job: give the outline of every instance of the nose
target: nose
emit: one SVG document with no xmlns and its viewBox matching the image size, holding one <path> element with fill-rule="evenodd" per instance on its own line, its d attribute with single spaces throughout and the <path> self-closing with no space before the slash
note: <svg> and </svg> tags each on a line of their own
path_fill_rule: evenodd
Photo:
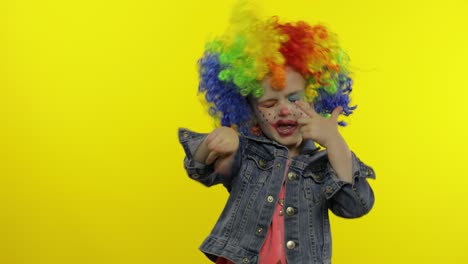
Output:
<svg viewBox="0 0 468 264">
<path fill-rule="evenodd" d="M 287 105 L 283 105 L 283 107 L 282 105 L 279 111 L 279 115 L 282 116 L 287 116 L 291 114 L 291 112 L 288 106 Z"/>
</svg>

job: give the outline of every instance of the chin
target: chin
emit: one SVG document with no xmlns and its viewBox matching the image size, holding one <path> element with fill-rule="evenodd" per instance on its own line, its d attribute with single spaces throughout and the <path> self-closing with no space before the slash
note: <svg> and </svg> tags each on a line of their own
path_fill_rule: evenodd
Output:
<svg viewBox="0 0 468 264">
<path fill-rule="evenodd" d="M 302 142 L 302 137 L 298 136 L 293 136 L 286 138 L 278 136 L 277 140 L 276 141 L 281 144 L 289 148 L 289 149 L 298 147 Z"/>
<path fill-rule="evenodd" d="M 264 135 L 273 140 L 284 146 L 285 146 L 289 149 L 298 147 L 302 142 L 302 135 L 297 131 L 293 134 L 289 136 L 283 136 L 283 137 L 274 130 L 272 129 L 264 129 Z"/>
</svg>

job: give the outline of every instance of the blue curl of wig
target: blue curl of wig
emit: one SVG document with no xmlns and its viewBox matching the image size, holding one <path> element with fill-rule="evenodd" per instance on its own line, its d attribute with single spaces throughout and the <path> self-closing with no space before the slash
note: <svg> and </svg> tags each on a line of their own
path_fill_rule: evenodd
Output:
<svg viewBox="0 0 468 264">
<path fill-rule="evenodd" d="M 202 58 L 198 61 L 200 81 L 198 89 L 199 93 L 205 93 L 205 98 L 208 103 L 215 104 L 209 110 L 210 115 L 219 117 L 222 126 L 226 126 L 237 125 L 240 133 L 248 133 L 251 114 L 250 108 L 246 99 L 240 94 L 239 90 L 235 84 L 231 82 L 221 81 L 218 77 L 220 72 L 227 68 L 221 64 L 219 54 L 206 51 Z"/>
<path fill-rule="evenodd" d="M 343 107 L 343 115 L 348 116 L 358 107 L 355 105 L 350 107 L 350 99 L 349 94 L 352 90 L 353 83 L 351 78 L 344 74 L 338 74 L 338 88 L 335 94 L 331 94 L 322 88 L 317 89 L 318 96 L 313 100 L 315 111 L 318 113 L 324 114 L 328 114 L 332 113 L 335 108 L 339 106 Z M 345 121 L 340 121 L 337 123 L 341 126 L 345 126 L 347 125 Z"/>
</svg>

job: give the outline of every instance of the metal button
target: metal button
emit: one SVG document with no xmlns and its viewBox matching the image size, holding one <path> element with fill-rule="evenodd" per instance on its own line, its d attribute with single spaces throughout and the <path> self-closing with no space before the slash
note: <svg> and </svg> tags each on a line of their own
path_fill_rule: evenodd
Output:
<svg viewBox="0 0 468 264">
<path fill-rule="evenodd" d="M 266 165 L 266 164 L 265 160 L 261 159 L 260 158 L 259 163 L 260 167 L 264 168 Z"/>
<path fill-rule="evenodd" d="M 184 133 L 183 131 L 183 137 L 186 138 L 190 135 L 189 134 L 186 130 Z"/>
<path fill-rule="evenodd" d="M 196 173 L 192 175 L 193 180 L 194 179 L 198 179 L 200 177 L 199 174 Z"/>
<path fill-rule="evenodd" d="M 293 172 L 289 172 L 288 175 L 287 174 L 289 180 L 292 181 L 296 180 L 297 178 L 297 174 Z"/>
<path fill-rule="evenodd" d="M 322 179 L 322 175 L 318 174 L 313 174 L 313 176 L 312 177 L 316 180 L 321 180 Z"/>
<path fill-rule="evenodd" d="M 274 201 L 274 197 L 270 195 L 267 197 L 267 201 L 270 203 L 272 203 Z"/>
<path fill-rule="evenodd" d="M 326 188 L 326 192 L 329 193 L 333 192 L 332 191 L 332 188 L 329 184 Z"/>
<path fill-rule="evenodd" d="M 276 166 L 277 168 L 281 168 L 281 163 L 277 163 Z"/>
<path fill-rule="evenodd" d="M 295 209 L 292 207 L 287 207 L 286 210 L 286 214 L 289 216 L 291 216 L 295 214 Z"/>
<path fill-rule="evenodd" d="M 286 243 L 286 247 L 289 249 L 294 249 L 296 245 L 294 241 L 291 240 Z"/>
<path fill-rule="evenodd" d="M 368 168 L 365 172 L 366 176 L 367 176 L 371 175 L 371 172 Z"/>
<path fill-rule="evenodd" d="M 249 259 L 246 257 L 244 258 L 243 259 L 243 263 L 249 263 Z"/>
<path fill-rule="evenodd" d="M 256 233 L 260 235 L 261 233 L 262 235 L 263 229 L 264 228 L 259 227 L 258 229 L 257 227 Z"/>
</svg>

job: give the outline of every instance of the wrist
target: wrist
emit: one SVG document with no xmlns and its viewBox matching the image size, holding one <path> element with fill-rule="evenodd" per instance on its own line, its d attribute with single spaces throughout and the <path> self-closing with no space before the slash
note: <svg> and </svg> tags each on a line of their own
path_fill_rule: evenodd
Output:
<svg viewBox="0 0 468 264">
<path fill-rule="evenodd" d="M 335 146 L 333 145 L 341 144 L 345 140 L 337 130 L 336 133 L 329 134 L 326 139 L 323 140 L 323 144 L 320 144 L 324 147 L 328 149 L 329 148 Z"/>
</svg>

